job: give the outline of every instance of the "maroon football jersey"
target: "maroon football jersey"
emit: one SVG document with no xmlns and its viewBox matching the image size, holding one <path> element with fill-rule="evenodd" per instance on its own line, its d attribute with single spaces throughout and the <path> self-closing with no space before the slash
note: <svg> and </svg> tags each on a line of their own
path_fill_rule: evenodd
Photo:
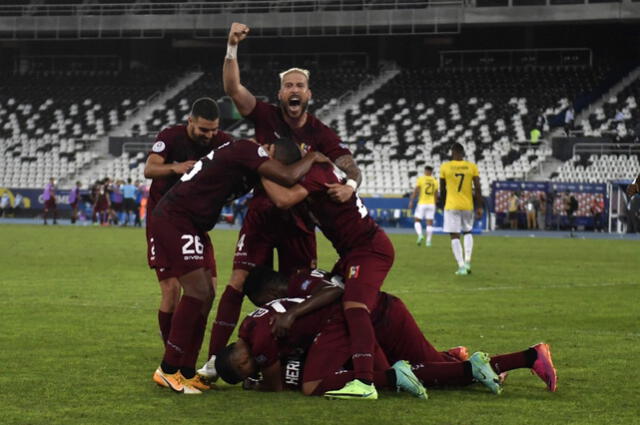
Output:
<svg viewBox="0 0 640 425">
<path fill-rule="evenodd" d="M 350 151 L 343 145 L 336 133 L 311 114 L 307 114 L 307 120 L 301 128 L 291 129 L 283 119 L 281 108 L 261 101 L 256 101 L 256 105 L 247 118 L 254 122 L 255 130 L 255 136 L 260 144 L 272 144 L 276 139 L 289 137 L 306 151 L 319 151 L 333 161 L 344 155 L 351 155 Z"/>
<path fill-rule="evenodd" d="M 305 298 L 286 298 L 275 300 L 249 314 L 240 325 L 238 336 L 251 346 L 251 354 L 260 367 L 268 367 L 278 360 L 292 353 L 307 349 L 323 326 L 331 319 L 342 320 L 342 306 L 338 303 L 334 303 L 297 319 L 290 330 L 289 334 L 286 338 L 276 339 L 272 333 L 270 322 L 273 315 L 277 313 L 283 313 L 294 304 L 302 302 Z"/>
<path fill-rule="evenodd" d="M 218 131 L 211 144 L 205 146 L 188 138 L 187 125 L 178 125 L 164 129 L 157 135 L 156 140 L 149 154 L 156 154 L 162 156 L 165 164 L 178 163 L 190 160 L 197 160 L 215 148 L 233 139 L 230 135 L 221 131 Z M 180 179 L 181 175 L 172 175 L 164 177 L 154 178 L 149 189 L 149 196 L 147 206 L 147 211 L 151 212 L 166 192 Z"/>
<path fill-rule="evenodd" d="M 350 199 L 343 203 L 338 203 L 331 200 L 327 193 L 326 183 L 341 183 L 331 164 L 315 164 L 299 183 L 309 192 L 307 202 L 310 212 L 323 233 L 332 243 L 337 252 L 341 255 L 356 247 L 366 245 L 371 239 L 378 229 L 378 225 L 369 215 L 367 209 L 355 192 Z"/>
<path fill-rule="evenodd" d="M 292 234 L 295 235 L 295 230 L 287 231 L 295 226 L 306 233 L 313 233 L 315 230 L 315 226 L 308 218 L 307 209 L 296 206 L 288 210 L 283 210 L 276 207 L 268 196 L 261 187 L 254 190 L 254 195 L 249 204 L 250 213 L 254 215 L 253 220 L 246 223 L 251 226 L 260 225 L 260 229 L 249 228 L 245 232 L 252 232 L 259 231 L 268 233 L 273 235 L 274 239 L 279 238 L 285 238 Z M 242 223 L 244 228 L 245 222 Z"/>
<path fill-rule="evenodd" d="M 222 208 L 227 203 L 249 192 L 258 180 L 257 168 L 269 159 L 268 153 L 260 146 L 249 140 L 237 140 L 223 144 L 218 148 L 211 151 L 200 159 L 189 172 L 184 174 L 179 181 L 167 192 L 155 209 L 154 216 L 163 215 L 171 216 L 176 215 L 187 216 L 198 229 L 205 231 L 211 230 L 217 222 Z"/>
<path fill-rule="evenodd" d="M 320 269 L 316 269 L 311 271 L 301 271 L 293 275 L 289 280 L 287 296 L 291 298 L 303 298 L 312 295 L 313 292 L 317 287 L 326 285 L 337 286 L 344 288 L 344 284 L 339 276 L 333 276 L 330 272 Z"/>
</svg>

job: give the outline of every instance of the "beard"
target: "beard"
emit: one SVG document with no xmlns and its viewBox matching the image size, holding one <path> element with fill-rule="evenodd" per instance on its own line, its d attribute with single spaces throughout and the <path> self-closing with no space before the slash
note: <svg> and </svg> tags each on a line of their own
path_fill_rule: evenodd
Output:
<svg viewBox="0 0 640 425">
<path fill-rule="evenodd" d="M 308 100 L 304 102 L 301 100 L 297 103 L 298 109 L 296 112 L 292 112 L 289 108 L 291 104 L 290 100 L 284 102 L 280 100 L 280 108 L 284 115 L 285 115 L 292 119 L 297 119 L 303 116 L 305 112 L 307 112 L 309 102 Z"/>
</svg>

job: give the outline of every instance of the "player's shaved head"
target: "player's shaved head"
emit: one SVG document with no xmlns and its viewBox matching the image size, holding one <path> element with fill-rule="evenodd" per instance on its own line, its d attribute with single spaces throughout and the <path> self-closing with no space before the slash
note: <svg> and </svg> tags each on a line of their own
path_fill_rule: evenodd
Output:
<svg viewBox="0 0 640 425">
<path fill-rule="evenodd" d="M 211 98 L 207 97 L 197 99 L 193 104 L 190 114 L 192 118 L 203 118 L 210 121 L 213 121 L 219 118 L 219 114 L 220 115 L 218 106 L 215 100 Z"/>
<path fill-rule="evenodd" d="M 296 144 L 291 139 L 287 138 L 277 139 L 274 143 L 274 158 L 276 159 L 284 164 L 290 164 L 300 160 L 302 156 L 300 150 Z"/>
<path fill-rule="evenodd" d="M 255 373 L 257 368 L 255 362 L 252 357 L 247 343 L 240 339 L 235 343 L 231 344 L 223 349 L 216 355 L 215 366 L 217 372 L 220 378 L 228 384 L 235 385 Z"/>
<path fill-rule="evenodd" d="M 255 306 L 261 306 L 274 299 L 286 296 L 286 292 L 288 285 L 288 281 L 284 275 L 267 267 L 261 266 L 257 266 L 250 271 L 243 285 L 243 292 L 251 301 Z"/>
</svg>

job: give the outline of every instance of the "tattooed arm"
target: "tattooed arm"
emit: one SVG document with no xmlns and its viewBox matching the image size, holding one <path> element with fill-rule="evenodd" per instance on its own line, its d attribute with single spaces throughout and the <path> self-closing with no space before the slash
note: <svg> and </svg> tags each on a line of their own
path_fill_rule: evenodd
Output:
<svg viewBox="0 0 640 425">
<path fill-rule="evenodd" d="M 361 171 L 355 162 L 352 155 L 347 154 L 339 157 L 334 161 L 337 167 L 346 173 L 347 179 L 347 184 L 342 185 L 340 184 L 335 184 L 329 185 L 328 195 L 336 202 L 345 202 L 350 198 L 362 181 Z"/>
</svg>

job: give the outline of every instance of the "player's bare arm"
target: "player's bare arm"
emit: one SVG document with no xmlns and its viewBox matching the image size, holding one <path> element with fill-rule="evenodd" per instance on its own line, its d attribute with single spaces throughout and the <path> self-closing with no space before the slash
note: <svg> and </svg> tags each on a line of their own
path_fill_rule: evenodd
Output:
<svg viewBox="0 0 640 425">
<path fill-rule="evenodd" d="M 289 187 L 295 185 L 310 169 L 314 163 L 326 163 L 330 162 L 328 158 L 321 153 L 315 151 L 306 155 L 300 160 L 289 165 L 285 165 L 278 161 L 272 159 L 265 162 L 259 166 L 257 170 L 259 174 L 280 184 Z"/>
<path fill-rule="evenodd" d="M 362 181 L 361 171 L 355 162 L 352 155 L 343 155 L 337 158 L 335 162 L 336 166 L 346 173 L 347 177 L 347 184 L 343 185 L 334 184 L 328 185 L 329 189 L 327 192 L 333 201 L 338 202 L 345 202 L 350 198 Z"/>
<path fill-rule="evenodd" d="M 146 162 L 144 172 L 144 177 L 149 178 L 166 177 L 175 174 L 183 174 L 193 167 L 193 165 L 198 161 L 192 160 L 186 161 L 179 163 L 165 164 L 163 156 L 151 153 Z"/>
<path fill-rule="evenodd" d="M 636 178 L 627 188 L 627 195 L 630 197 L 640 192 L 640 173 Z"/>
<path fill-rule="evenodd" d="M 474 194 L 476 210 L 475 209 L 476 218 L 479 219 L 482 217 L 483 211 L 483 203 L 484 203 L 481 192 L 480 180 L 479 177 L 473 177 Z"/>
<path fill-rule="evenodd" d="M 285 390 L 282 383 L 281 372 L 281 366 L 280 361 L 276 361 L 275 363 L 265 368 L 261 369 L 262 379 L 256 389 L 259 391 L 274 392 L 279 392 Z"/>
<path fill-rule="evenodd" d="M 303 200 L 308 196 L 309 192 L 302 186 L 297 184 L 290 188 L 284 187 L 273 181 L 262 177 L 262 184 L 267 194 L 276 207 L 282 209 L 289 209 Z"/>
<path fill-rule="evenodd" d="M 438 200 L 440 201 L 440 204 L 437 203 L 435 204 L 440 206 L 438 207 L 444 208 L 444 204 L 445 206 L 447 192 L 446 191 L 446 181 L 443 177 L 440 180 L 440 196 Z"/>
<path fill-rule="evenodd" d="M 290 329 L 296 319 L 327 305 L 335 301 L 341 297 L 344 292 L 344 288 L 328 283 L 326 283 L 314 289 L 311 295 L 301 303 L 293 305 L 285 313 L 274 315 L 271 330 L 275 337 L 283 337 L 287 336 Z"/>
<path fill-rule="evenodd" d="M 237 57 L 237 49 L 240 42 L 245 39 L 249 32 L 249 27 L 241 23 L 232 23 L 228 38 L 228 45 L 227 52 L 223 66 L 223 85 L 225 93 L 230 96 L 241 115 L 245 116 L 251 113 L 255 107 L 256 103 L 256 98 L 248 89 L 241 84 L 239 67 Z"/>
<path fill-rule="evenodd" d="M 420 192 L 420 187 L 418 186 L 416 186 L 410 197 L 409 205 L 409 209 L 412 209 L 413 207 L 416 196 L 418 196 L 419 190 Z"/>
</svg>

